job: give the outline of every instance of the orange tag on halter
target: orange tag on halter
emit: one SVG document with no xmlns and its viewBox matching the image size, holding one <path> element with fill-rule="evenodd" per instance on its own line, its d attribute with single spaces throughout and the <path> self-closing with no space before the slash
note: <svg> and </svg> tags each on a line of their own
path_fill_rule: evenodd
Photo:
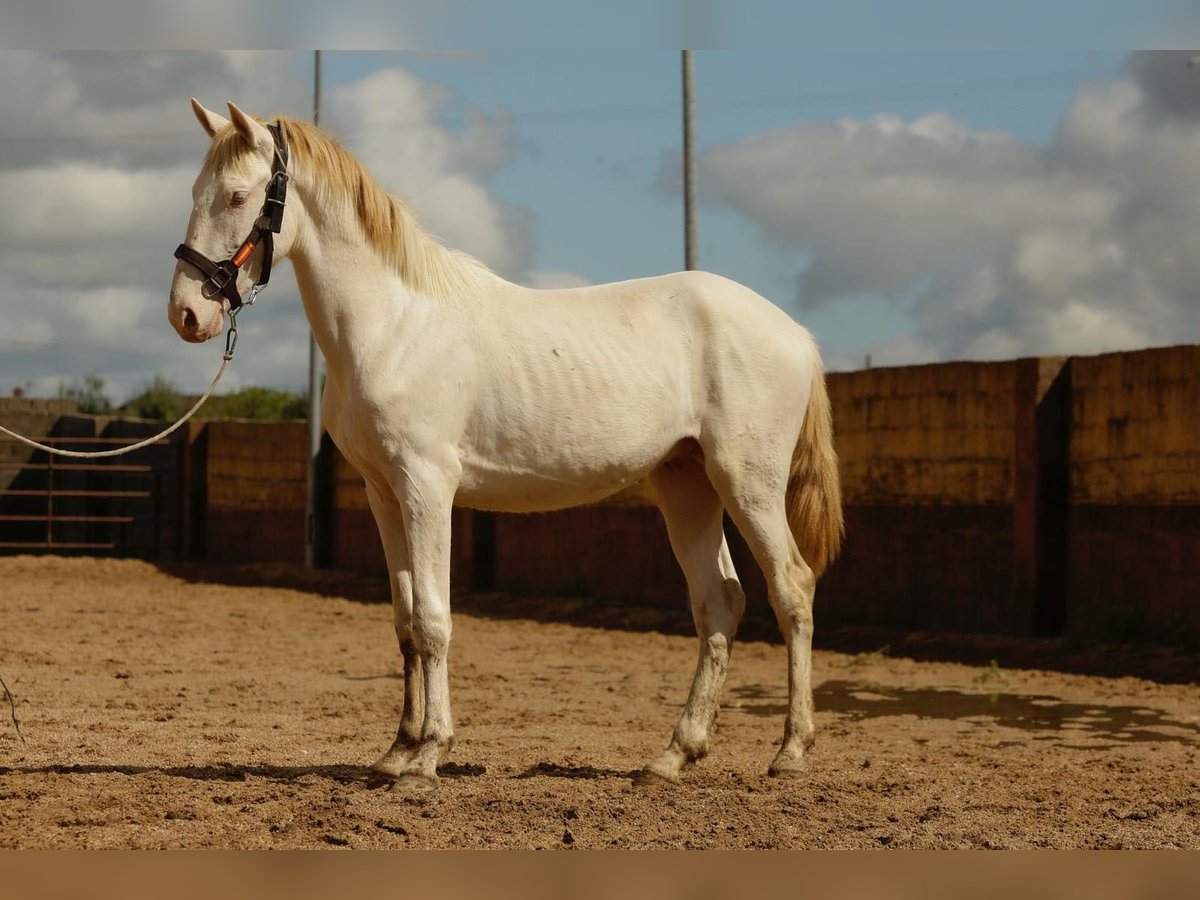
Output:
<svg viewBox="0 0 1200 900">
<path fill-rule="evenodd" d="M 244 264 L 255 248 L 255 244 L 251 242 L 246 241 L 232 258 L 232 263 L 239 268 Z"/>
</svg>

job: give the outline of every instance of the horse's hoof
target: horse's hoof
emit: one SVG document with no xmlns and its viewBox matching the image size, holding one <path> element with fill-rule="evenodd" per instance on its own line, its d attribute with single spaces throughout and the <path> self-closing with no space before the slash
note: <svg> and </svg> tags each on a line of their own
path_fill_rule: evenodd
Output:
<svg viewBox="0 0 1200 900">
<path fill-rule="evenodd" d="M 431 793 L 437 788 L 438 779 L 421 773 L 405 772 L 397 777 L 393 778 L 389 786 L 389 790 L 406 795 L 419 795 Z"/>
<path fill-rule="evenodd" d="M 635 774 L 632 778 L 633 787 L 651 789 L 674 785 L 679 782 L 679 774 L 671 775 L 648 767 Z"/>
<path fill-rule="evenodd" d="M 768 769 L 768 775 L 775 778 L 786 779 L 797 779 L 804 776 L 807 768 L 806 757 L 792 757 L 777 757 Z"/>
<path fill-rule="evenodd" d="M 396 780 L 396 776 L 369 769 L 366 776 L 365 785 L 368 789 L 390 789 Z"/>
<path fill-rule="evenodd" d="M 395 779 L 403 775 L 413 755 L 411 752 L 398 751 L 393 749 L 371 765 L 369 772 L 373 776 L 389 779 Z"/>
</svg>

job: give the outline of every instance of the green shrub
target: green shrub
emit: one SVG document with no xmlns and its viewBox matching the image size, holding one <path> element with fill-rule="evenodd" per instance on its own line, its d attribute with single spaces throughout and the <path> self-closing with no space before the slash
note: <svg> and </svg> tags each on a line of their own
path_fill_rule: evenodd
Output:
<svg viewBox="0 0 1200 900">
<path fill-rule="evenodd" d="M 58 392 L 59 398 L 74 400 L 80 413 L 93 415 L 107 415 L 113 412 L 113 404 L 104 392 L 104 379 L 95 374 L 91 374 L 70 384 L 60 383 Z"/>
</svg>

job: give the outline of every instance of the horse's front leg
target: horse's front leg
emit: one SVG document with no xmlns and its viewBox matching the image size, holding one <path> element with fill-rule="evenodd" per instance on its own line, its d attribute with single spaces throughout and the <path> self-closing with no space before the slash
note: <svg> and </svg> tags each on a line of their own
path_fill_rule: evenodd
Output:
<svg viewBox="0 0 1200 900">
<path fill-rule="evenodd" d="M 381 484 L 368 478 L 366 482 L 366 491 L 370 507 L 376 520 L 385 554 L 391 590 L 396 634 L 404 665 L 403 709 L 398 730 L 392 746 L 372 767 L 373 772 L 394 778 L 400 775 L 418 748 L 424 716 L 424 690 L 422 670 L 413 635 L 413 596 L 411 570 L 403 519 L 398 502 L 386 482 Z"/>
<path fill-rule="evenodd" d="M 424 715 L 417 747 L 401 774 L 401 780 L 435 783 L 437 766 L 446 758 L 454 741 L 448 682 L 448 655 L 452 629 L 450 609 L 450 556 L 452 507 L 457 482 L 451 464 L 441 468 L 421 460 L 401 468 L 395 489 L 404 521 L 412 579 L 412 634 L 424 684 Z"/>
</svg>

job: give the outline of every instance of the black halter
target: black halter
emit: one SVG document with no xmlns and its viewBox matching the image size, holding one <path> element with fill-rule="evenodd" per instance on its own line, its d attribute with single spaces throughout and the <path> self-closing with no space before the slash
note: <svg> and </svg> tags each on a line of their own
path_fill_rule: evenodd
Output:
<svg viewBox="0 0 1200 900">
<path fill-rule="evenodd" d="M 261 242 L 263 250 L 262 266 L 258 279 L 252 289 L 250 300 L 269 282 L 273 258 L 273 235 L 281 230 L 288 183 L 287 167 L 289 154 L 285 138 L 280 124 L 270 124 L 269 127 L 275 142 L 275 157 L 271 179 L 268 184 L 264 204 L 247 238 L 231 257 L 220 262 L 215 262 L 186 244 L 179 244 L 174 254 L 176 259 L 189 263 L 207 277 L 200 290 L 205 298 L 211 298 L 219 294 L 229 300 L 231 311 L 238 311 L 244 302 L 237 288 L 237 279 L 240 269 Z"/>
</svg>

